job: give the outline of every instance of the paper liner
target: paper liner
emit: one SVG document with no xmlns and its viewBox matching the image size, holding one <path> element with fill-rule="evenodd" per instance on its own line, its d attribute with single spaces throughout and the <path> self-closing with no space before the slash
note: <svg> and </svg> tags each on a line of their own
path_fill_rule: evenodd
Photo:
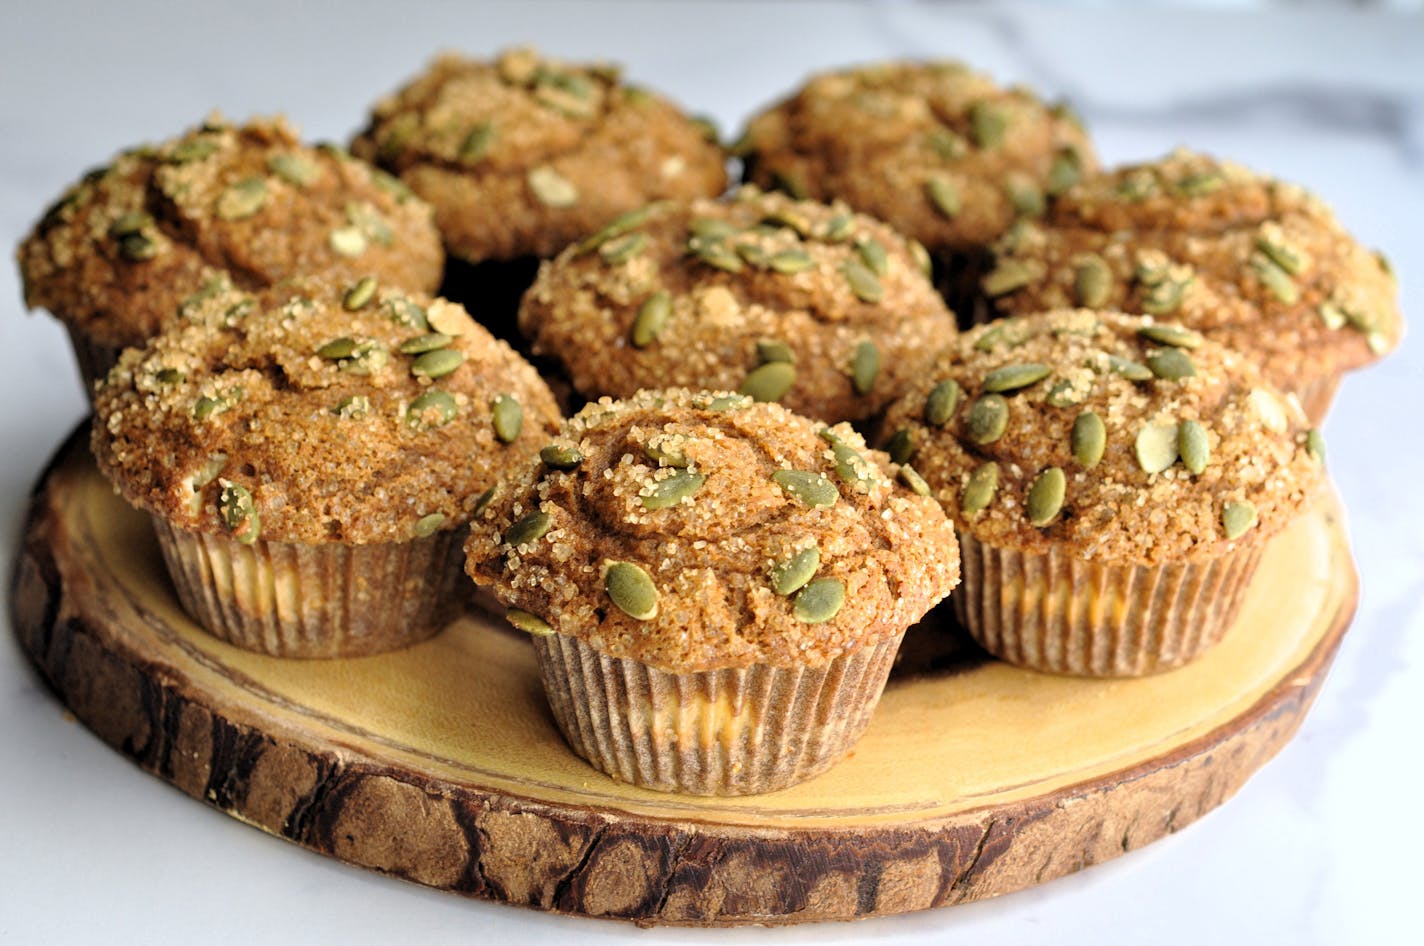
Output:
<svg viewBox="0 0 1424 946">
<path fill-rule="evenodd" d="M 75 355 L 86 396 L 92 403 L 95 384 L 106 377 L 118 360 L 124 348 L 100 344 L 94 341 L 82 332 L 70 326 L 65 326 Z"/>
<path fill-rule="evenodd" d="M 882 692 L 902 634 L 841 656 L 822 668 L 781 668 L 764 665 L 680 674 L 657 670 L 632 659 L 609 657 L 576 638 L 557 634 L 534 638 L 541 674 L 554 717 L 573 751 L 613 778 L 651 789 L 706 795 L 742 795 L 771 791 L 800 782 L 822 772 L 846 754 L 865 729 Z"/>
<path fill-rule="evenodd" d="M 1141 676 L 1180 666 L 1201 654 L 1220 639 L 1233 622 L 1260 557 L 1262 542 L 1245 543 L 1218 559 L 1200 563 L 1175 563 L 1157 567 L 1107 565 L 1079 560 L 1055 548 L 1040 556 L 987 545 L 960 531 L 962 583 L 952 597 L 960 621 L 979 644 L 996 657 L 1032 669 L 1081 676 L 1104 677 Z"/>
<path fill-rule="evenodd" d="M 310 545 L 261 540 L 245 545 L 229 537 L 184 531 L 155 516 L 155 528 L 167 567 L 183 608 L 212 635 L 245 649 L 280 657 L 344 657 L 366 655 L 404 647 L 434 635 L 458 613 L 462 605 L 462 547 L 457 540 L 458 530 L 444 530 L 407 542 L 364 545 Z"/>
<path fill-rule="evenodd" d="M 1292 386 L 1284 386 L 1285 390 L 1296 395 L 1307 417 L 1312 424 L 1317 426 L 1323 423 L 1338 390 L 1342 376 L 1337 373 Z"/>
</svg>

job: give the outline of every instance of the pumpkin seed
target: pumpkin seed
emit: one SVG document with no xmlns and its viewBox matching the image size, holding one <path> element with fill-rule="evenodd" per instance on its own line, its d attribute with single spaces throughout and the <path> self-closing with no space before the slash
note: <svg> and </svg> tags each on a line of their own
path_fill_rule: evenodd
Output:
<svg viewBox="0 0 1424 946">
<path fill-rule="evenodd" d="M 1020 175 L 1012 175 L 1005 179 L 1004 188 L 1010 203 L 1018 216 L 1034 217 L 1043 215 L 1046 209 L 1046 200 L 1043 192 L 1032 180 Z"/>
<path fill-rule="evenodd" d="M 641 305 L 633 323 L 630 334 L 630 340 L 635 347 L 642 348 L 650 344 L 664 331 L 672 313 L 672 301 L 669 293 L 661 290 L 652 295 Z"/>
<path fill-rule="evenodd" d="M 823 237 L 825 241 L 833 243 L 843 242 L 851 237 L 854 231 L 855 220 L 851 214 L 837 214 L 828 221 Z"/>
<path fill-rule="evenodd" d="M 1254 254 L 1251 260 L 1251 265 L 1263 286 L 1280 302 L 1287 305 L 1295 304 L 1299 299 L 1299 289 L 1289 273 L 1272 259 L 1264 254 Z"/>
<path fill-rule="evenodd" d="M 620 265 L 638 256 L 646 247 L 649 241 L 647 235 L 641 232 L 634 232 L 607 241 L 600 247 L 598 252 L 603 260 L 610 265 Z"/>
<path fill-rule="evenodd" d="M 398 348 L 401 353 L 411 355 L 419 355 L 448 347 L 454 340 L 452 336 L 437 332 L 432 332 L 413 337 L 401 343 Z"/>
<path fill-rule="evenodd" d="M 1320 317 L 1328 329 L 1337 330 L 1347 324 L 1348 318 L 1346 311 L 1343 307 L 1333 302 L 1328 301 L 1321 304 L 1317 310 Z"/>
<path fill-rule="evenodd" d="M 743 410 L 751 406 L 756 400 L 749 395 L 741 394 L 717 395 L 699 406 L 704 410 L 721 413 L 726 412 L 733 412 Z"/>
<path fill-rule="evenodd" d="M 1071 448 L 1075 459 L 1086 470 L 1091 470 L 1099 463 L 1104 453 L 1106 444 L 1106 427 L 1100 416 L 1091 411 L 1083 411 L 1075 419 L 1071 436 Z"/>
<path fill-rule="evenodd" d="M 690 465 L 690 461 L 683 452 L 673 447 L 668 446 L 668 441 L 664 440 L 656 444 L 650 442 L 643 447 L 643 453 L 649 459 L 657 463 L 661 467 L 684 468 Z"/>
<path fill-rule="evenodd" d="M 371 276 L 365 276 L 347 290 L 343 297 L 343 308 L 347 311 L 353 312 L 361 310 L 374 299 L 378 287 L 377 280 Z"/>
<path fill-rule="evenodd" d="M 954 379 L 947 379 L 937 384 L 930 392 L 926 399 L 924 410 L 924 420 L 932 426 L 943 426 L 954 415 L 962 396 L 962 389 Z"/>
<path fill-rule="evenodd" d="M 410 403 L 406 421 L 413 426 L 424 426 L 439 427 L 454 420 L 458 413 L 458 406 L 454 396 L 444 390 L 432 389 L 421 394 Z"/>
<path fill-rule="evenodd" d="M 528 186 L 538 201 L 546 206 L 557 209 L 572 207 L 578 203 L 580 195 L 576 186 L 549 165 L 541 165 L 530 170 L 526 176 Z"/>
<path fill-rule="evenodd" d="M 265 179 L 258 177 L 251 177 L 238 182 L 228 187 L 219 197 L 215 209 L 218 218 L 227 221 L 243 219 L 254 215 L 261 209 L 267 199 L 267 188 Z"/>
<path fill-rule="evenodd" d="M 436 532 L 445 522 L 447 517 L 443 513 L 435 512 L 422 517 L 415 523 L 414 534 L 420 538 L 428 537 Z"/>
<path fill-rule="evenodd" d="M 1050 165 L 1047 178 L 1047 193 L 1055 196 L 1067 190 L 1079 181 L 1082 175 L 1082 163 L 1078 152 L 1071 148 L 1063 148 L 1056 153 Z"/>
<path fill-rule="evenodd" d="M 793 614 L 798 620 L 808 624 L 817 624 L 833 619 L 844 605 L 846 594 L 844 583 L 838 579 L 830 578 L 820 578 L 810 582 L 798 592 L 793 603 Z"/>
<path fill-rule="evenodd" d="M 1041 528 L 1051 523 L 1061 510 L 1066 490 L 1066 476 L 1060 467 L 1050 467 L 1040 473 L 1031 486 L 1026 499 L 1026 511 L 1031 524 Z"/>
<path fill-rule="evenodd" d="M 186 164 L 203 160 L 215 153 L 219 148 L 219 144 L 214 138 L 203 136 L 181 142 L 168 153 L 166 160 L 175 164 Z"/>
<path fill-rule="evenodd" d="M 568 470 L 576 468 L 585 458 L 584 454 L 575 446 L 556 444 L 549 444 L 540 449 L 540 459 L 545 465 L 555 469 Z"/>
<path fill-rule="evenodd" d="M 1045 397 L 1045 402 L 1051 406 L 1061 408 L 1074 406 L 1082 402 L 1086 392 L 1081 391 L 1075 387 L 1073 382 L 1067 379 L 1060 379 L 1051 386 Z"/>
<path fill-rule="evenodd" d="M 268 169 L 280 179 L 293 186 L 303 188 L 315 182 L 320 174 L 320 168 L 312 161 L 301 155 L 289 152 L 273 153 L 267 160 Z"/>
<path fill-rule="evenodd" d="M 1226 184 L 1226 180 L 1220 173 L 1213 171 L 1204 171 L 1188 174 L 1176 183 L 1178 191 L 1189 197 L 1205 196 L 1215 192 Z"/>
<path fill-rule="evenodd" d="M 1111 294 L 1112 282 L 1112 273 L 1105 261 L 1096 256 L 1089 256 L 1081 261 L 1076 271 L 1074 284 L 1075 296 L 1079 305 L 1090 308 L 1101 308 L 1106 304 Z"/>
<path fill-rule="evenodd" d="M 777 169 L 772 171 L 771 176 L 772 189 L 781 191 L 798 200 L 803 200 L 809 197 L 809 189 L 804 180 L 799 173 L 788 170 Z"/>
<path fill-rule="evenodd" d="M 369 415 L 370 409 L 369 398 L 363 395 L 353 395 L 342 399 L 331 409 L 333 414 L 344 419 L 359 419 Z"/>
<path fill-rule="evenodd" d="M 1291 276 L 1301 275 L 1308 267 L 1310 262 L 1309 256 L 1305 252 L 1283 240 L 1273 239 L 1265 235 L 1257 236 L 1255 246 L 1274 263 Z"/>
<path fill-rule="evenodd" d="M 736 227 L 728 221 L 717 218 L 708 218 L 703 217 L 694 219 L 688 224 L 688 229 L 691 236 L 710 242 L 725 240 L 735 235 L 738 231 Z"/>
<path fill-rule="evenodd" d="M 429 328 L 425 309 L 409 299 L 402 297 L 390 297 L 383 301 L 380 311 L 395 324 L 405 327 L 423 331 Z"/>
<path fill-rule="evenodd" d="M 140 232 L 126 234 L 119 239 L 119 253 L 126 260 L 133 262 L 142 262 L 155 258 L 159 251 L 159 244 L 147 234 Z"/>
<path fill-rule="evenodd" d="M 908 463 L 913 457 L 917 449 L 914 433 L 910 428 L 899 428 L 889 439 L 886 443 L 886 450 L 892 461 L 898 464 Z"/>
<path fill-rule="evenodd" d="M 1132 381 L 1142 381 L 1151 380 L 1154 376 L 1151 369 L 1139 363 L 1120 356 L 1110 355 L 1108 359 L 1109 370 L 1113 373 Z"/>
<path fill-rule="evenodd" d="M 328 237 L 328 246 L 338 255 L 348 258 L 353 258 L 362 255 L 368 247 L 368 241 L 366 236 L 358 226 L 348 226 L 332 230 Z"/>
<path fill-rule="evenodd" d="M 794 363 L 795 359 L 792 349 L 783 341 L 775 339 L 759 339 L 755 345 L 757 361 L 761 364 L 776 362 Z"/>
<path fill-rule="evenodd" d="M 796 380 L 796 369 L 792 364 L 785 362 L 769 362 L 754 369 L 746 376 L 739 388 L 739 393 L 750 396 L 757 402 L 778 402 L 790 389 Z"/>
<path fill-rule="evenodd" d="M 1228 502 L 1223 505 L 1222 516 L 1222 524 L 1226 538 L 1233 541 L 1241 536 L 1255 525 L 1257 521 L 1257 510 L 1250 502 Z"/>
<path fill-rule="evenodd" d="M 180 383 L 186 381 L 186 373 L 179 369 L 169 367 L 160 369 L 154 373 L 154 379 L 157 383 L 165 385 Z"/>
<path fill-rule="evenodd" d="M 1168 347 L 1153 352 L 1146 357 L 1148 367 L 1155 376 L 1163 380 L 1176 381 L 1196 375 L 1195 367 L 1190 357 L 1180 349 Z"/>
<path fill-rule="evenodd" d="M 937 175 L 927 179 L 925 186 L 927 196 L 934 208 L 943 216 L 948 219 L 958 216 L 962 209 L 962 197 L 956 184 L 948 177 Z"/>
<path fill-rule="evenodd" d="M 772 270 L 784 274 L 795 274 L 814 268 L 816 264 L 814 260 L 808 253 L 798 250 L 788 250 L 771 255 L 766 262 Z M 742 252 L 742 247 L 738 246 L 738 251 Z"/>
<path fill-rule="evenodd" d="M 332 340 L 325 343 L 317 349 L 317 355 L 323 358 L 331 360 L 337 360 L 349 357 L 355 352 L 358 342 L 349 336 L 344 336 Z"/>
<path fill-rule="evenodd" d="M 260 518 L 255 506 L 255 501 L 250 491 L 242 485 L 223 479 L 219 480 L 220 488 L 218 500 L 218 512 L 224 525 L 237 541 L 244 544 L 251 544 L 258 538 L 260 531 Z"/>
<path fill-rule="evenodd" d="M 972 471 L 961 492 L 960 499 L 960 509 L 963 514 L 972 518 L 989 506 L 997 491 L 999 475 L 998 464 L 991 461 L 983 464 Z"/>
<path fill-rule="evenodd" d="M 855 296 L 863 302 L 876 303 L 883 299 L 884 289 L 878 278 L 871 270 L 862 263 L 856 260 L 849 260 L 842 265 L 841 271 Z"/>
<path fill-rule="evenodd" d="M 855 243 L 855 248 L 865 266 L 876 276 L 885 276 L 888 271 L 888 255 L 883 245 L 872 238 L 863 238 Z"/>
<path fill-rule="evenodd" d="M 762 218 L 762 223 L 771 225 L 775 227 L 790 229 L 804 239 L 811 235 L 812 227 L 809 220 L 802 213 L 790 208 L 769 210 Z"/>
<path fill-rule="evenodd" d="M 1153 315 L 1167 315 L 1177 310 L 1183 301 L 1188 282 L 1168 279 L 1151 286 L 1143 296 L 1141 306 L 1143 312 Z"/>
<path fill-rule="evenodd" d="M 1159 344 L 1181 349 L 1194 349 L 1200 346 L 1204 337 L 1199 333 L 1179 325 L 1166 323 L 1154 323 L 1139 327 L 1137 333 L 1140 337 Z"/>
<path fill-rule="evenodd" d="M 842 480 L 856 489 L 863 492 L 868 491 L 875 481 L 871 466 L 862 454 L 849 445 L 834 438 L 833 434 L 827 438 L 832 444 L 832 450 L 835 460 L 835 471 Z M 822 432 L 823 436 L 830 434 L 829 428 Z"/>
<path fill-rule="evenodd" d="M 1149 168 L 1136 168 L 1125 174 L 1115 187 L 1117 195 L 1128 202 L 1138 202 L 1158 192 L 1158 184 L 1156 176 Z"/>
<path fill-rule="evenodd" d="M 743 241 L 733 243 L 732 248 L 738 256 L 748 264 L 758 268 L 765 268 L 769 266 L 771 257 L 769 253 L 761 246 L 757 244 Z"/>
<path fill-rule="evenodd" d="M 992 297 L 1006 295 L 1030 284 L 1034 278 L 1034 273 L 1028 266 L 1015 260 L 1007 259 L 999 262 L 992 271 L 985 275 L 981 281 L 981 287 L 986 294 Z"/>
<path fill-rule="evenodd" d="M 714 268 L 731 273 L 739 273 L 743 271 L 744 265 L 742 258 L 723 241 L 704 241 L 699 239 L 689 243 L 690 248 L 699 261 Z"/>
<path fill-rule="evenodd" d="M 484 160 L 495 140 L 496 134 L 495 126 L 489 122 L 484 122 L 473 126 L 464 139 L 457 153 L 457 159 L 461 162 L 467 164 L 475 164 Z"/>
<path fill-rule="evenodd" d="M 811 507 L 832 506 L 839 497 L 839 490 L 822 474 L 809 471 L 784 469 L 775 471 L 771 477 L 774 482 L 804 504 Z"/>
<path fill-rule="evenodd" d="M 962 136 L 947 128 L 939 127 L 929 132 L 924 139 L 926 143 L 942 160 L 953 161 L 965 157 L 969 151 L 969 144 Z"/>
<path fill-rule="evenodd" d="M 907 246 L 909 251 L 920 272 L 926 277 L 931 277 L 933 272 L 933 261 L 927 249 L 918 240 L 908 239 Z"/>
<path fill-rule="evenodd" d="M 552 525 L 552 520 L 549 515 L 541 511 L 535 511 L 515 521 L 506 532 L 502 539 L 503 543 L 515 548 L 534 542 L 541 538 L 548 532 Z"/>
<path fill-rule="evenodd" d="M 1326 449 L 1324 437 L 1318 428 L 1312 428 L 1306 432 L 1305 445 L 1308 455 L 1319 464 L 1324 465 L 1326 456 Z"/>
<path fill-rule="evenodd" d="M 814 545 L 796 552 L 788 558 L 773 565 L 770 574 L 770 583 L 775 593 L 782 596 L 788 596 L 804 587 L 814 576 L 820 565 L 821 556 L 819 548 Z"/>
<path fill-rule="evenodd" d="M 1050 366 L 1038 363 L 1020 363 L 1003 366 L 987 373 L 983 379 L 982 390 L 989 392 L 1012 392 L 1034 384 L 1051 374 Z"/>
<path fill-rule="evenodd" d="M 973 104 L 969 109 L 970 130 L 975 143 L 982 149 L 993 149 L 1002 143 L 1009 123 L 1009 114 L 1005 109 L 990 102 L 981 101 Z"/>
<path fill-rule="evenodd" d="M 488 488 L 480 494 L 476 501 L 472 511 L 472 517 L 477 519 L 486 511 L 497 496 L 501 485 L 497 483 Z"/>
<path fill-rule="evenodd" d="M 1007 427 L 1009 412 L 1008 402 L 1001 394 L 991 393 L 979 397 L 971 407 L 966 420 L 966 428 L 971 441 L 979 445 L 987 445 L 1001 438 Z"/>
<path fill-rule="evenodd" d="M 863 340 L 856 345 L 851 362 L 851 378 L 854 391 L 859 395 L 864 396 L 870 392 L 880 371 L 881 357 L 878 347 L 871 340 Z"/>
<path fill-rule="evenodd" d="M 352 201 L 346 204 L 344 208 L 348 223 L 359 230 L 364 236 L 382 246 L 391 246 L 395 238 L 394 232 L 380 211 L 372 203 Z"/>
<path fill-rule="evenodd" d="M 657 615 L 659 595 L 653 580 L 645 570 L 633 563 L 614 561 L 607 565 L 604 577 L 605 591 L 616 606 L 625 613 L 638 620 L 648 620 Z"/>
<path fill-rule="evenodd" d="M 1173 465 L 1178 457 L 1178 425 L 1174 422 L 1144 424 L 1139 431 L 1135 440 L 1135 454 L 1141 469 L 1148 474 L 1160 473 Z"/>
<path fill-rule="evenodd" d="M 234 387 L 227 390 L 216 396 L 200 396 L 195 403 L 193 410 L 193 417 L 200 421 L 229 410 L 234 407 L 243 395 L 242 389 Z"/>
<path fill-rule="evenodd" d="M 574 256 L 580 256 L 599 248 L 608 241 L 631 231 L 646 222 L 662 205 L 658 202 L 623 213 L 616 217 L 599 230 L 587 237 L 575 245 Z"/>
<path fill-rule="evenodd" d="M 921 496 L 930 496 L 932 492 L 928 484 L 920 474 L 911 466 L 907 464 L 901 466 L 898 473 L 899 479 L 915 494 Z"/>
<path fill-rule="evenodd" d="M 541 618 L 527 611 L 511 607 L 506 610 L 505 619 L 515 628 L 537 637 L 551 636 L 554 632 L 553 627 Z"/>
<path fill-rule="evenodd" d="M 641 497 L 641 502 L 646 509 L 657 510 L 669 508 L 677 505 L 684 499 L 692 496 L 705 484 L 706 475 L 680 470 L 664 478 L 655 482 L 651 492 Z"/>
<path fill-rule="evenodd" d="M 150 214 L 141 210 L 127 212 L 117 217 L 109 227 L 107 232 L 110 237 L 117 239 L 138 233 L 144 229 L 153 225 L 154 221 Z"/>
<path fill-rule="evenodd" d="M 1211 452 L 1206 429 L 1196 421 L 1188 419 L 1181 422 L 1178 429 L 1177 451 L 1188 471 L 1195 475 L 1201 474 L 1209 463 Z"/>
<path fill-rule="evenodd" d="M 523 415 L 522 407 L 517 399 L 509 394 L 500 394 L 490 404 L 493 428 L 498 439 L 505 443 L 511 443 L 517 439 L 522 429 Z"/>
</svg>

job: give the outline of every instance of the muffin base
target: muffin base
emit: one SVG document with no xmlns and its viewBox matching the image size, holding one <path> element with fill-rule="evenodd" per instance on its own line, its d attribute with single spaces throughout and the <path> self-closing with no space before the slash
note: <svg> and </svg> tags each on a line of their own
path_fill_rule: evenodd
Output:
<svg viewBox="0 0 1424 946">
<path fill-rule="evenodd" d="M 960 622 L 981 647 L 1002 660 L 1030 669 L 1078 676 L 1127 677 L 1147 675 L 1184 665 L 1218 642 L 1232 624 L 1260 558 L 1263 542 L 1246 543 L 1220 558 L 1202 563 L 1173 563 L 1158 567 L 1110 565 L 1079 560 L 1055 548 L 1040 556 L 985 544 L 960 530 L 962 585 L 952 597 Z"/>
<path fill-rule="evenodd" d="M 209 633 L 236 646 L 272 656 L 302 658 L 353 657 L 394 650 L 430 638 L 461 610 L 462 554 L 455 529 L 407 542 L 349 546 L 339 544 L 311 545 L 261 540 L 246 545 L 226 536 L 188 532 L 154 516 L 154 526 L 167 568 L 183 608 Z"/>
<path fill-rule="evenodd" d="M 902 634 L 838 657 L 825 667 L 783 668 L 763 665 L 687 673 L 665 672 L 631 659 L 610 657 L 576 638 L 557 634 L 534 638 L 540 673 L 555 720 L 571 748 L 596 768 L 618 780 L 654 790 L 709 795 L 745 795 L 777 790 L 816 776 L 844 756 L 864 732 L 887 680 Z"/>
</svg>

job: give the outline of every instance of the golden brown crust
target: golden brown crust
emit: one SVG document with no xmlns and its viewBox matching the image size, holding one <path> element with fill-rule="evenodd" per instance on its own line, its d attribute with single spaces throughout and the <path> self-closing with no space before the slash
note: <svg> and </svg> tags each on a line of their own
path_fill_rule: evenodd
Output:
<svg viewBox="0 0 1424 946">
<path fill-rule="evenodd" d="M 606 399 L 589 405 L 567 423 L 556 444 L 577 449 L 583 457 L 569 471 L 537 465 L 476 518 L 467 547 L 467 569 L 479 584 L 492 585 L 500 599 L 607 653 L 678 673 L 762 664 L 818 666 L 872 641 L 896 636 L 947 594 L 958 580 L 958 555 L 952 528 L 935 503 L 896 484 L 883 454 L 869 450 L 848 424 L 827 428 L 773 404 L 756 404 L 738 395 L 646 390 L 621 403 Z M 811 546 L 820 550 L 814 578 L 838 580 L 845 592 L 844 605 L 822 624 L 797 618 L 799 597 L 794 589 L 779 595 L 773 585 L 773 567 Z M 646 572 L 657 591 L 655 614 L 637 619 L 614 603 L 604 584 L 612 562 L 631 562 Z M 787 469 L 820 476 L 821 505 L 810 505 L 772 477 Z M 645 498 L 660 493 L 662 483 L 688 476 L 705 478 L 672 506 L 648 509 Z M 517 546 L 505 542 L 512 526 L 538 511 L 549 517 L 547 532 Z"/>
<path fill-rule="evenodd" d="M 969 331 L 887 415 L 884 430 L 914 444 L 908 462 L 920 473 L 956 524 L 986 544 L 1040 554 L 1057 547 L 1085 560 L 1122 566 L 1211 559 L 1234 547 L 1222 521 L 1227 504 L 1250 504 L 1258 518 L 1236 543 L 1261 541 L 1283 528 L 1314 495 L 1323 474 L 1300 408 L 1263 379 L 1249 358 L 1196 336 L 1190 349 L 1156 343 L 1138 333 L 1164 325 L 1146 318 L 1089 310 L 1065 310 L 1000 321 Z M 999 438 L 986 441 L 970 417 L 994 370 L 1018 365 L 1043 365 L 1049 370 L 1040 380 L 997 394 L 1007 402 L 1008 418 Z M 1064 472 L 1062 507 L 1044 527 L 1030 522 L 1029 492 L 1041 474 L 1052 467 Z M 1105 448 L 1095 466 L 1075 453 L 1073 431 L 1080 415 L 1094 413 L 1103 424 Z M 973 472 L 990 462 L 997 463 L 997 489 L 982 512 L 965 512 L 965 490 Z M 947 379 L 957 382 L 963 395 L 947 422 L 940 425 L 926 403 L 930 392 Z M 1190 471 L 1181 444 L 1186 421 L 1200 425 L 1209 456 L 1199 474 Z M 1139 456 L 1139 435 L 1149 424 L 1161 427 L 1161 438 L 1144 448 L 1169 466 L 1150 474 Z M 1196 375 L 1169 380 L 1180 355 L 1188 358 Z M 1144 381 L 1125 377 L 1148 372 Z"/>
<path fill-rule="evenodd" d="M 506 50 L 494 61 L 470 60 L 454 54 L 436 58 L 425 72 L 374 106 L 369 126 L 352 142 L 352 151 L 389 169 L 435 207 L 436 220 L 450 254 L 472 262 L 532 255 L 547 258 L 620 213 L 661 198 L 687 199 L 720 193 L 726 185 L 725 158 L 714 137 L 665 98 L 621 82 L 615 66 L 564 64 L 526 48 Z"/>
<path fill-rule="evenodd" d="M 791 410 L 831 422 L 868 418 L 890 403 L 956 333 L 954 320 L 926 277 L 924 252 L 882 223 L 843 206 L 800 201 L 747 186 L 729 200 L 655 205 L 622 219 L 545 264 L 521 306 L 520 326 L 536 352 L 560 359 L 578 391 L 589 397 L 628 397 L 639 389 L 669 386 L 737 390 L 769 359 L 790 359 L 795 379 L 778 401 Z M 651 339 L 638 335 L 639 315 L 660 297 L 668 303 L 666 321 Z"/>
<path fill-rule="evenodd" d="M 1285 390 L 1300 391 L 1310 384 L 1368 364 L 1396 347 L 1404 333 L 1395 280 L 1382 258 L 1364 248 L 1347 233 L 1324 203 L 1300 188 L 1205 155 L 1180 150 L 1163 159 L 1091 177 L 1063 194 L 1040 224 L 1026 224 L 1005 236 L 996 247 L 998 269 L 985 278 L 986 288 L 1013 286 L 993 299 L 1000 314 L 1020 314 L 1081 304 L 1156 314 L 1207 333 L 1212 339 L 1252 355 L 1270 380 Z M 1085 291 L 1079 280 L 1084 266 L 1101 268 L 1100 284 Z"/>
<path fill-rule="evenodd" d="M 46 309 L 92 341 L 115 348 L 140 345 L 173 320 L 181 302 L 213 279 L 222 278 L 253 291 L 296 276 L 323 276 L 340 281 L 370 275 L 417 291 L 433 291 L 440 281 L 444 255 L 427 206 L 391 177 L 334 149 L 302 146 L 296 131 L 282 119 L 256 119 L 239 128 L 215 116 L 172 141 L 126 151 L 67 190 L 17 250 L 28 306 Z"/>
<path fill-rule="evenodd" d="M 309 280 L 250 294 L 220 289 L 187 307 L 185 319 L 142 349 L 129 349 L 96 393 L 93 448 L 100 467 L 129 502 L 189 531 L 229 534 L 308 544 L 393 542 L 467 522 L 479 494 L 531 459 L 557 428 L 560 419 L 552 397 L 531 367 L 477 324 L 456 304 L 382 286 L 356 311 L 347 310 L 347 287 Z M 442 349 L 459 365 L 445 375 L 400 347 L 437 329 L 447 333 Z M 500 394 L 513 395 L 522 407 L 522 428 L 512 442 L 502 440 L 491 421 L 492 401 Z M 248 494 L 257 516 L 248 520 L 240 506 L 242 491 Z"/>
<path fill-rule="evenodd" d="M 1006 89 L 957 62 L 893 62 L 815 74 L 793 95 L 752 119 L 739 149 L 748 158 L 749 179 L 766 187 L 778 186 L 798 196 L 842 200 L 922 242 L 937 258 L 988 245 L 1018 216 L 1042 212 L 1042 202 L 1097 165 L 1085 131 L 1065 109 L 1047 106 L 1022 87 Z M 948 192 L 949 202 L 930 193 L 937 188 Z"/>
</svg>

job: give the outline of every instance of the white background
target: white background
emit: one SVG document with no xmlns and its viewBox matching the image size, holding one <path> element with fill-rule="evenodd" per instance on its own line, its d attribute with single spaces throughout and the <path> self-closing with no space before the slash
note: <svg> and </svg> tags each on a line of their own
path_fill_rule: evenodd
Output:
<svg viewBox="0 0 1424 946">
<path fill-rule="evenodd" d="M 796 86 L 810 69 L 891 56 L 950 56 L 1079 105 L 1107 163 L 1154 157 L 1185 143 L 1304 184 L 1326 197 L 1360 240 L 1386 249 L 1400 273 L 1406 314 L 1424 312 L 1424 19 L 1415 13 L 1233 12 L 1097 4 L 1084 8 L 876 3 L 288 3 L 164 4 L 132 0 L 100 3 L 7 2 L 0 12 L 0 243 L 11 248 L 68 183 L 124 146 L 174 135 L 216 106 L 235 119 L 284 110 L 312 138 L 344 140 L 362 124 L 367 107 L 445 47 L 486 55 L 509 43 L 533 41 L 555 55 L 622 60 L 630 74 L 735 131 L 753 111 Z M 1178 834 L 1102 866 L 998 900 L 883 920 L 772 930 L 639 930 L 621 923 L 564 918 L 441 894 L 327 860 L 248 828 L 146 775 L 68 718 L 7 634 L 0 634 L 0 941 L 18 943 L 480 942 L 979 943 L 1417 943 L 1419 721 L 1424 720 L 1424 491 L 1420 487 L 1424 358 L 1416 333 L 1390 361 L 1348 380 L 1326 427 L 1332 473 L 1346 504 L 1364 591 L 1359 614 L 1312 712 L 1294 741 L 1224 806 Z M 85 414 L 65 336 L 49 316 L 24 314 L 14 267 L 0 267 L 0 563 L 7 587 L 29 489 L 56 446 Z"/>
</svg>

